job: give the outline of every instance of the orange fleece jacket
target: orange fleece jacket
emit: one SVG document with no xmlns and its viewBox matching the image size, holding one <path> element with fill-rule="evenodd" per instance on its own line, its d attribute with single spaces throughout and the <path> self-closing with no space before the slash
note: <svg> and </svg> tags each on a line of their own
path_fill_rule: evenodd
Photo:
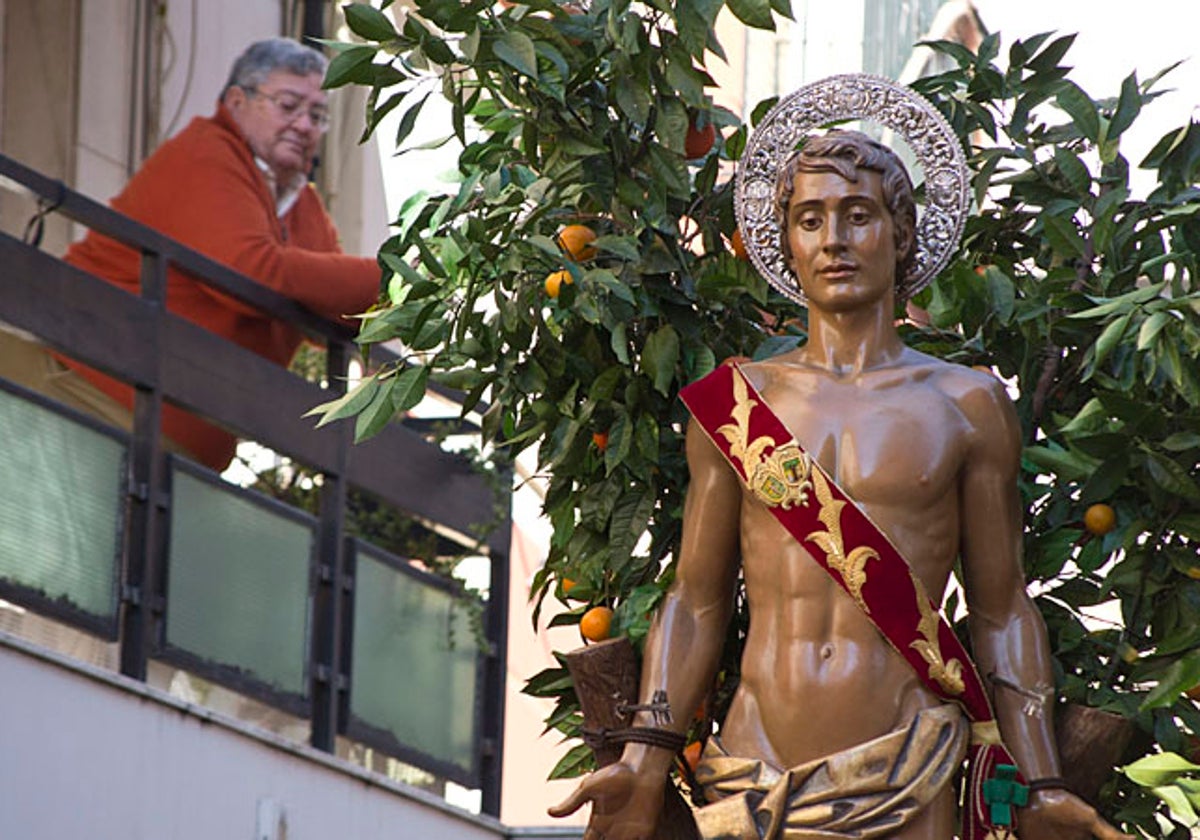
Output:
<svg viewBox="0 0 1200 840">
<path fill-rule="evenodd" d="M 145 163 L 110 205 L 116 210 L 240 272 L 331 320 L 365 311 L 377 298 L 381 274 L 375 260 L 342 254 L 333 224 L 313 186 L 307 185 L 292 208 L 280 220 L 269 185 L 229 113 L 222 105 L 212 118 L 195 118 L 182 132 L 162 145 Z M 299 332 L 247 305 L 206 286 L 172 267 L 168 273 L 167 309 L 278 364 L 287 366 L 303 338 Z M 66 261 L 135 294 L 140 294 L 140 256 L 136 251 L 92 231 L 67 251 Z M 164 405 L 162 432 L 214 470 L 223 470 L 234 453 L 236 437 L 171 405 Z M 68 358 L 59 357 L 109 395 L 132 408 L 133 388 Z"/>
</svg>

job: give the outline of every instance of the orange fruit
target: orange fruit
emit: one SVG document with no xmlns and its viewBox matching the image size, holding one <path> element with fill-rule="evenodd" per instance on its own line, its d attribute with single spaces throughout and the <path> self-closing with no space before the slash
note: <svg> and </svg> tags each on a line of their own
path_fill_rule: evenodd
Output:
<svg viewBox="0 0 1200 840">
<path fill-rule="evenodd" d="M 748 256 L 743 238 L 739 228 L 735 228 L 730 240 L 731 244 L 731 249 L 736 258 L 743 260 L 747 260 Z"/>
<path fill-rule="evenodd" d="M 568 578 L 563 578 L 561 584 L 561 589 L 564 595 L 568 595 L 572 589 L 576 587 L 577 583 L 575 580 Z"/>
<path fill-rule="evenodd" d="M 684 144 L 686 159 L 693 160 L 704 157 L 712 148 L 715 142 L 716 130 L 713 124 L 709 123 L 702 127 L 698 127 L 693 120 L 689 125 Z"/>
<path fill-rule="evenodd" d="M 1090 506 L 1084 514 L 1084 524 L 1087 531 L 1096 536 L 1102 536 L 1112 531 L 1116 523 L 1116 517 L 1113 508 L 1106 504 L 1097 503 Z"/>
<path fill-rule="evenodd" d="M 572 224 L 564 227 L 558 232 L 557 239 L 560 246 L 572 259 L 578 262 L 588 260 L 594 257 L 598 251 L 590 245 L 598 236 L 591 228 L 581 224 Z"/>
<path fill-rule="evenodd" d="M 602 453 L 606 450 L 608 443 L 608 433 L 602 431 L 593 433 L 592 440 L 598 451 Z"/>
<path fill-rule="evenodd" d="M 682 756 L 689 769 L 694 773 L 701 757 L 702 745 L 700 741 L 694 741 L 686 746 L 682 752 Z"/>
<path fill-rule="evenodd" d="M 580 632 L 585 639 L 596 642 L 609 638 L 613 614 L 613 610 L 605 606 L 596 606 L 586 611 L 580 621 Z"/>
<path fill-rule="evenodd" d="M 558 270 L 547 276 L 544 284 L 547 295 L 551 298 L 556 298 L 560 295 L 561 286 L 565 284 L 569 285 L 573 283 L 573 279 L 569 270 Z"/>
<path fill-rule="evenodd" d="M 974 273 L 978 276 L 984 276 L 987 267 L 983 265 L 977 265 L 974 269 Z"/>
</svg>

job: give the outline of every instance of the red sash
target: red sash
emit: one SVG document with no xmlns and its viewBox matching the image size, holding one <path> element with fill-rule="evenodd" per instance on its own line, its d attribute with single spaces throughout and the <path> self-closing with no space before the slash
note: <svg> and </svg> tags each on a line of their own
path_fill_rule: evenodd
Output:
<svg viewBox="0 0 1200 840">
<path fill-rule="evenodd" d="M 680 396 L 705 432 L 734 468 L 745 485 L 861 609 L 930 690 L 943 699 L 960 705 L 973 725 L 968 778 L 969 807 L 965 808 L 964 840 L 1003 838 L 1016 826 L 1007 805 L 1024 805 L 1025 790 L 994 778 L 996 765 L 1016 765 L 1002 743 L 983 684 L 967 653 L 899 551 L 869 517 L 802 448 L 736 365 L 723 365 L 708 376 L 682 389 Z"/>
</svg>

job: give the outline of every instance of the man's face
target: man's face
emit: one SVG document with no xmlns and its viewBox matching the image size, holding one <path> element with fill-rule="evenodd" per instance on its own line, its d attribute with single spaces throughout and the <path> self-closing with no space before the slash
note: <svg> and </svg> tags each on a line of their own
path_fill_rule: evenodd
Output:
<svg viewBox="0 0 1200 840">
<path fill-rule="evenodd" d="M 800 281 L 801 289 L 811 306 L 834 311 L 843 311 L 878 301 L 894 289 L 896 251 L 893 219 L 883 200 L 880 174 L 872 170 L 858 169 L 858 182 L 850 182 L 834 172 L 802 172 L 797 174 L 787 211 L 786 228 L 791 254 L 789 265 Z"/>
<path fill-rule="evenodd" d="M 310 171 L 324 127 L 314 116 L 324 114 L 327 109 L 327 95 L 321 88 L 322 75 L 296 75 L 283 70 L 275 70 L 261 84 L 252 89 L 230 88 L 224 102 L 254 153 L 265 162 L 282 182 L 288 181 L 297 173 Z"/>
</svg>

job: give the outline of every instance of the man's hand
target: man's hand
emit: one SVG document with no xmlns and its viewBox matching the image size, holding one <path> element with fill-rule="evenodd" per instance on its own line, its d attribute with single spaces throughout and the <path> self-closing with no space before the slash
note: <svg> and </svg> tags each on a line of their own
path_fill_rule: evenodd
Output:
<svg viewBox="0 0 1200 840">
<path fill-rule="evenodd" d="M 1018 837 L 1022 840 L 1084 840 L 1095 837 L 1099 840 L 1134 840 L 1133 836 L 1121 832 L 1102 819 L 1094 808 L 1067 790 L 1041 790 L 1032 795 L 1029 807 L 1020 809 L 1018 813 Z"/>
<path fill-rule="evenodd" d="M 665 777 L 647 779 L 622 762 L 616 762 L 589 775 L 568 798 L 558 805 L 548 809 L 550 816 L 563 817 L 573 813 L 584 804 L 590 802 L 593 808 L 583 840 L 651 840 L 663 804 Z"/>
</svg>

